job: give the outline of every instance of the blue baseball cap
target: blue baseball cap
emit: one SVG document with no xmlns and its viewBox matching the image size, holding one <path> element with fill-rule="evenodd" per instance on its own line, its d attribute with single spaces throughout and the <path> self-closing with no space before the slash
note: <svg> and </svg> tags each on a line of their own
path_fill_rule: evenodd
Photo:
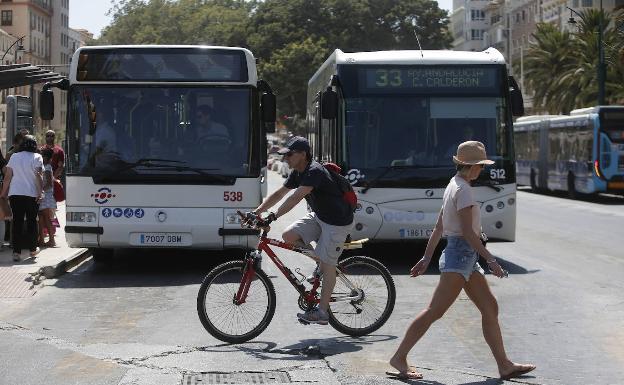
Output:
<svg viewBox="0 0 624 385">
<path fill-rule="evenodd" d="M 279 154 L 283 155 L 289 152 L 294 151 L 300 151 L 310 153 L 310 145 L 307 139 L 303 137 L 299 136 L 294 136 L 287 142 L 286 147 L 278 151 Z"/>
</svg>

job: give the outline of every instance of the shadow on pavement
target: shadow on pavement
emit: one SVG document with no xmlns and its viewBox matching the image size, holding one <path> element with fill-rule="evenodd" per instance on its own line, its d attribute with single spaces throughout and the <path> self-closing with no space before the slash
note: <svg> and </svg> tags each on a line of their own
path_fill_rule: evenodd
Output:
<svg viewBox="0 0 624 385">
<path fill-rule="evenodd" d="M 89 288 L 112 287 L 139 287 L 180 286 L 194 284 L 200 284 L 204 276 L 214 267 L 228 260 L 241 259 L 242 254 L 188 250 L 125 250 L 120 252 L 116 252 L 113 258 L 105 263 L 97 263 L 92 259 L 88 260 L 71 274 L 66 275 L 54 284 L 59 288 Z"/>
<path fill-rule="evenodd" d="M 558 191 L 542 190 L 534 191 L 529 187 L 522 186 L 517 189 L 520 191 L 530 193 L 532 194 L 571 200 L 576 201 L 592 203 L 604 205 L 624 205 L 624 196 L 621 196 L 609 194 L 581 194 L 577 199 L 573 199 L 569 198 L 567 192 L 563 191 Z"/>
<path fill-rule="evenodd" d="M 280 355 L 279 359 L 297 360 L 318 359 L 345 353 L 360 351 L 366 346 L 379 342 L 392 340 L 397 338 L 396 336 L 386 335 L 366 335 L 368 336 L 356 337 L 342 336 L 330 338 L 318 339 L 305 339 L 295 344 L 277 348 L 277 344 L 273 342 L 259 341 L 253 341 L 247 344 L 231 345 L 256 358 L 264 360 L 276 359 L 275 354 Z M 259 345 L 267 345 L 263 348 L 255 347 Z M 289 359 L 282 356 L 291 356 Z M 218 346 L 231 346 L 227 344 Z"/>
</svg>

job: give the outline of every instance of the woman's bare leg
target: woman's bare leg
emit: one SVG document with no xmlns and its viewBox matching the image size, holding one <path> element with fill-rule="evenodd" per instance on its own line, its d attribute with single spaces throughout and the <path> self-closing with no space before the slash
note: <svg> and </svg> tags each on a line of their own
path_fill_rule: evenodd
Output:
<svg viewBox="0 0 624 385">
<path fill-rule="evenodd" d="M 465 279 L 460 273 L 441 273 L 439 284 L 435 290 L 429 306 L 420 313 L 417 316 L 408 328 L 404 337 L 396 351 L 390 360 L 390 365 L 397 369 L 399 372 L 406 373 L 410 370 L 407 361 L 407 356 L 409 352 L 417 342 L 425 333 L 431 325 L 443 315 L 453 303 L 461 291 L 465 283 Z"/>
<path fill-rule="evenodd" d="M 54 214 L 53 209 L 45 209 L 45 216 L 44 214 L 45 221 L 45 225 L 48 231 L 49 237 L 49 241 L 48 239 L 47 245 L 51 246 L 55 246 L 55 229 L 52 223 L 52 221 Z"/>
<path fill-rule="evenodd" d="M 38 227 L 39 231 L 38 242 L 38 246 L 43 246 L 45 242 L 44 233 L 43 231 L 45 226 L 45 210 L 40 210 L 38 213 Z"/>
<path fill-rule="evenodd" d="M 501 377 L 516 370 L 527 369 L 533 365 L 527 365 L 515 364 L 507 357 L 498 320 L 498 305 L 496 299 L 492 293 L 485 277 L 479 273 L 473 273 L 464 288 L 466 293 L 482 314 L 482 328 L 484 337 L 492 352 L 497 364 Z"/>
</svg>

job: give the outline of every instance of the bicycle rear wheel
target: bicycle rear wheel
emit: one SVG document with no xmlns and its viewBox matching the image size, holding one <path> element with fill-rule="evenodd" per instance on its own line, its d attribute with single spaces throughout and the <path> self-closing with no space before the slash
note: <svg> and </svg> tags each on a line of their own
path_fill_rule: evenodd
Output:
<svg viewBox="0 0 624 385">
<path fill-rule="evenodd" d="M 361 256 L 353 256 L 339 262 L 338 266 L 342 273 L 337 276 L 336 284 L 332 296 L 336 302 L 330 302 L 329 323 L 339 332 L 353 336 L 360 336 L 372 333 L 381 327 L 389 318 L 394 308 L 396 293 L 394 282 L 390 273 L 384 265 L 372 258 Z M 359 297 L 354 300 L 344 300 L 346 297 Z"/>
<path fill-rule="evenodd" d="M 221 264 L 210 271 L 201 284 L 197 299 L 197 311 L 203 326 L 214 337 L 222 341 L 230 343 L 241 343 L 251 340 L 263 332 L 269 324 L 275 312 L 276 300 L 275 289 L 267 275 L 261 270 L 256 270 L 255 276 L 250 285 L 246 301 L 241 304 L 236 304 L 234 300 L 239 289 L 246 265 L 245 261 L 232 261 Z"/>
</svg>

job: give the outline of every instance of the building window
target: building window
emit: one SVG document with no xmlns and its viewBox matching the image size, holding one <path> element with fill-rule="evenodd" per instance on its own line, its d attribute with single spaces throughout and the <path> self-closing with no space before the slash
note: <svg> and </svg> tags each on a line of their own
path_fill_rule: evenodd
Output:
<svg viewBox="0 0 624 385">
<path fill-rule="evenodd" d="M 589 7 L 593 7 L 593 0 L 582 0 L 582 7 L 586 7 L 589 8 Z"/>
<path fill-rule="evenodd" d="M 471 20 L 474 21 L 481 21 L 485 20 L 485 11 L 483 10 L 472 9 L 471 12 Z"/>
<path fill-rule="evenodd" d="M 483 30 L 473 29 L 471 31 L 471 40 L 483 40 Z"/>
<path fill-rule="evenodd" d="M 13 14 L 12 10 L 2 10 L 0 16 L 0 25 L 5 26 L 12 26 L 12 18 Z"/>
</svg>

